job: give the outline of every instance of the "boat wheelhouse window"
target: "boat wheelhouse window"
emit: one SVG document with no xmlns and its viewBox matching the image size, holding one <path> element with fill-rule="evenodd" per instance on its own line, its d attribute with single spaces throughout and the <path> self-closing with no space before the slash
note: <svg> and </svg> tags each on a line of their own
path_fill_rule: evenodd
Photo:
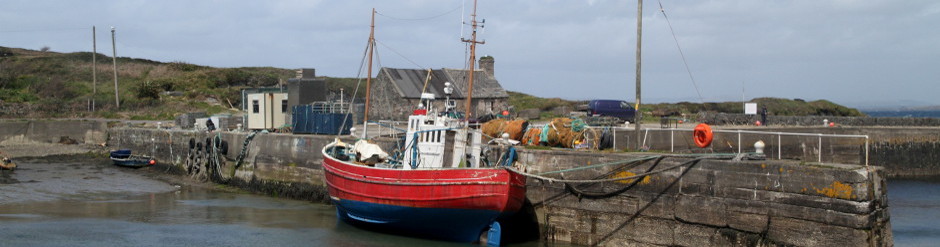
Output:
<svg viewBox="0 0 940 247">
<path fill-rule="evenodd" d="M 281 112 L 287 112 L 288 106 L 288 101 L 286 100 L 282 100 L 281 108 Z"/>
<path fill-rule="evenodd" d="M 252 100 L 253 113 L 260 113 L 259 104 L 258 100 Z"/>
</svg>

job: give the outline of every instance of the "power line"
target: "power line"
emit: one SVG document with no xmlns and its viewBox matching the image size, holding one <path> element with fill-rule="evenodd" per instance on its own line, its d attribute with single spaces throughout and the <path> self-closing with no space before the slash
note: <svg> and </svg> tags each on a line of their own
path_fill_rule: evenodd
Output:
<svg viewBox="0 0 940 247">
<path fill-rule="evenodd" d="M 436 15 L 428 17 L 420 18 L 403 18 L 395 17 L 383 14 L 379 12 L 376 12 L 378 15 L 392 19 L 396 20 L 409 21 L 419 21 L 435 19 L 436 18 L 450 14 L 463 7 L 462 5 L 455 8 L 441 14 Z"/>
<path fill-rule="evenodd" d="M 0 33 L 9 33 L 30 32 L 46 32 L 61 31 L 82 30 L 87 30 L 87 28 L 82 27 L 84 28 L 64 28 L 44 29 L 31 29 L 11 30 L 0 30 Z"/>
</svg>

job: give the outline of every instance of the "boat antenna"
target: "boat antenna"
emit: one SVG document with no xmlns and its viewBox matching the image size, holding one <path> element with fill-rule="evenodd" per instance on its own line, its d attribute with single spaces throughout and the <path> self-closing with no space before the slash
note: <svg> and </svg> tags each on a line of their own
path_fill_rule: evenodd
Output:
<svg viewBox="0 0 940 247">
<path fill-rule="evenodd" d="M 375 17 L 376 11 L 373 7 L 372 12 L 370 27 L 370 34 L 368 43 L 368 61 L 366 85 L 365 106 L 363 122 L 363 129 L 362 138 L 367 139 L 370 105 L 370 93 L 371 89 L 372 67 L 372 60 L 374 51 L 375 43 L 374 35 L 375 23 Z"/>
<path fill-rule="evenodd" d="M 472 113 L 471 111 L 472 107 L 472 99 L 474 70 L 475 60 L 476 60 L 475 51 L 476 44 L 485 44 L 485 41 L 477 41 L 476 37 L 478 24 L 476 18 L 477 1 L 475 0 L 474 3 L 473 11 L 471 15 L 471 39 L 467 40 L 462 38 L 462 42 L 470 43 L 470 56 L 469 60 L 468 81 L 468 88 L 466 98 L 466 103 L 465 120 L 469 121 Z"/>
</svg>

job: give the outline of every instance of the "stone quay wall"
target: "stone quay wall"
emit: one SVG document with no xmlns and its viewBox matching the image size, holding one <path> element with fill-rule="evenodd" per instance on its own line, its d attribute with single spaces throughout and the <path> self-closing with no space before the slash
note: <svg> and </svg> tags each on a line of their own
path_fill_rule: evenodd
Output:
<svg viewBox="0 0 940 247">
<path fill-rule="evenodd" d="M 883 168 L 832 164 L 803 164 L 791 161 L 754 161 L 734 162 L 719 160 L 702 160 L 695 164 L 644 177 L 631 186 L 632 181 L 585 184 L 552 183 L 529 178 L 527 195 L 538 218 L 542 238 L 547 240 L 595 246 L 893 246 L 886 196 Z M 636 158 L 643 154 L 599 154 L 595 152 L 570 152 L 546 150 L 528 150 L 520 153 L 520 160 L 527 164 L 531 173 L 562 170 Z M 667 158 L 652 169 L 653 162 L 623 170 L 608 166 L 549 175 L 569 179 L 597 179 L 627 176 L 678 164 L 689 158 Z M 572 191 L 586 191 L 596 193 L 579 195 Z"/>
<path fill-rule="evenodd" d="M 107 141 L 108 125 L 104 122 L 96 121 L 74 120 L 0 120 L 0 145 L 22 145 L 40 143 L 46 144 L 63 142 L 63 144 L 101 144 Z"/>
</svg>

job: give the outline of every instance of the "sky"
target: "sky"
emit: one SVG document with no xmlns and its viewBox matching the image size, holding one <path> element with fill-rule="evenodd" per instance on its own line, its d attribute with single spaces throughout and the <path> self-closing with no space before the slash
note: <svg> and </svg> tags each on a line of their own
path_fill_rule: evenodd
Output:
<svg viewBox="0 0 940 247">
<path fill-rule="evenodd" d="M 647 0 L 643 2 L 642 55 L 642 103 L 737 101 L 761 97 L 813 100 L 822 99 L 862 108 L 940 105 L 940 2 L 933 0 L 884 1 L 880 0 L 757 1 L 749 0 Z M 68 52 L 92 50 L 92 25 L 97 27 L 98 52 L 111 55 L 110 26 L 115 26 L 117 55 L 167 62 L 177 61 L 217 67 L 244 67 L 315 68 L 319 76 L 356 77 L 365 73 L 360 68 L 367 43 L 372 8 L 376 9 L 377 66 L 399 68 L 465 68 L 468 48 L 459 39 L 471 37 L 469 23 L 474 1 L 466 0 L 335 1 L 309 0 L 251 1 L 107 0 L 93 1 L 5 0 L 0 3 L 0 46 Z M 637 1 L 576 0 L 542 0 L 508 1 L 480 0 L 477 11 L 478 21 L 486 20 L 477 36 L 486 43 L 476 47 L 478 56 L 489 55 L 495 58 L 495 75 L 505 89 L 544 97 L 558 97 L 571 100 L 606 99 L 635 100 L 637 20 Z"/>
</svg>

